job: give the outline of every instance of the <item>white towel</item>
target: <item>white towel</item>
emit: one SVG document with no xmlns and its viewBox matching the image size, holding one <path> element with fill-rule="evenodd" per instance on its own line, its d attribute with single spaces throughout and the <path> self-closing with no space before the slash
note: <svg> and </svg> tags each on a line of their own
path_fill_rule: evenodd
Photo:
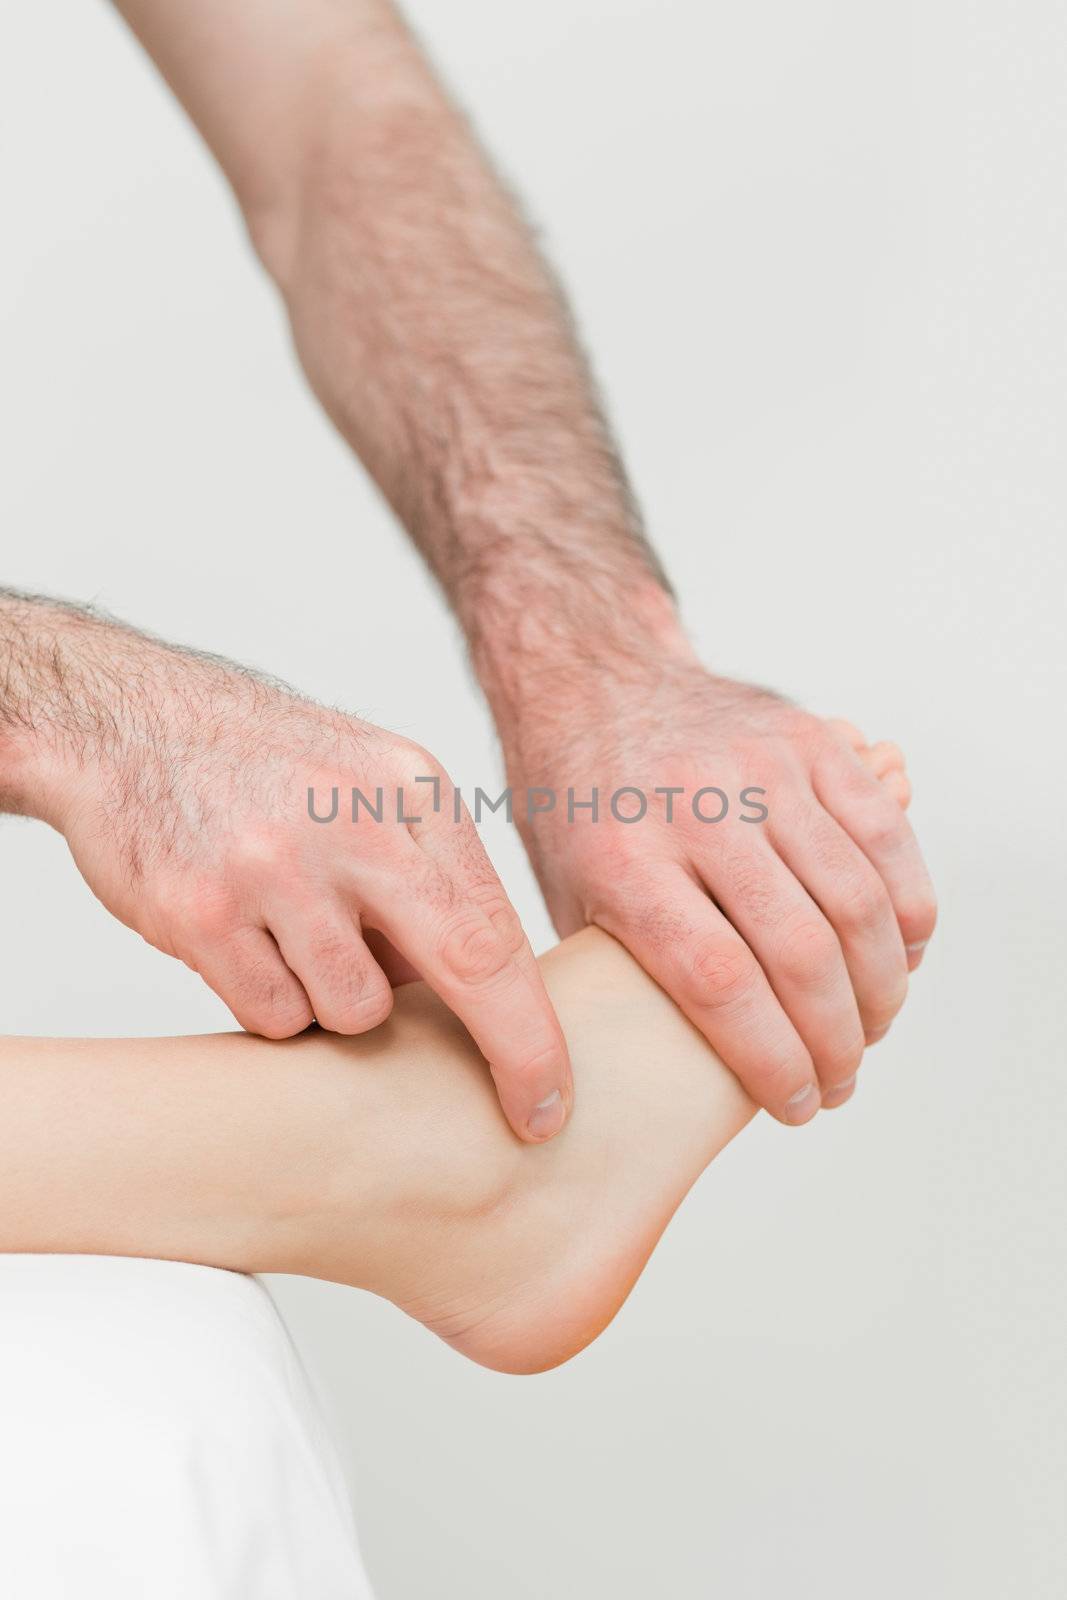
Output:
<svg viewBox="0 0 1067 1600">
<path fill-rule="evenodd" d="M 259 1281 L 239 1274 L 172 1262 L 111 1257 L 0 1255 L 0 1595 L 33 1600 L 370 1600 L 340 1466 L 305 1371 L 272 1301 Z"/>
</svg>

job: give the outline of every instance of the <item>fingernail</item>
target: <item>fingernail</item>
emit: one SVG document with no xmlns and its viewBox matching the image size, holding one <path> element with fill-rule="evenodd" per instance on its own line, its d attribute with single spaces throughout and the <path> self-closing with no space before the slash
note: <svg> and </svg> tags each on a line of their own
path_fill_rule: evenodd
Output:
<svg viewBox="0 0 1067 1600">
<path fill-rule="evenodd" d="M 830 1108 L 838 1106 L 851 1094 L 856 1081 L 855 1074 L 847 1080 L 834 1086 L 825 1093 L 822 1098 L 823 1107 Z"/>
<path fill-rule="evenodd" d="M 819 1108 L 821 1100 L 817 1087 L 813 1084 L 808 1084 L 788 1101 L 785 1110 L 786 1121 L 793 1125 L 799 1125 L 809 1120 Z"/>
<path fill-rule="evenodd" d="M 908 954 L 912 954 L 921 953 L 926 947 L 927 941 L 922 941 L 910 944 L 906 944 L 906 950 Z"/>
<path fill-rule="evenodd" d="M 909 972 L 915 970 L 922 961 L 927 941 L 906 945 L 906 955 Z"/>
<path fill-rule="evenodd" d="M 563 1124 L 565 1112 L 560 1090 L 554 1090 L 536 1105 L 527 1122 L 527 1132 L 534 1139 L 543 1140 L 551 1137 L 559 1131 Z"/>
</svg>

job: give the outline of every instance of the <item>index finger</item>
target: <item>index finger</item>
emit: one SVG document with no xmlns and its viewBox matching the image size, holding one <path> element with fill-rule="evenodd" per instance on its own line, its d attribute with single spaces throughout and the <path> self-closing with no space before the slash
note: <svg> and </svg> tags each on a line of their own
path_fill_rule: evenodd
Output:
<svg viewBox="0 0 1067 1600">
<path fill-rule="evenodd" d="M 468 817 L 458 824 L 446 822 L 415 836 L 412 869 L 401 885 L 392 885 L 387 904 L 367 906 L 374 922 L 467 1028 L 490 1067 L 505 1116 L 517 1135 L 527 1142 L 543 1142 L 561 1131 L 574 1101 L 568 1049 L 536 961 L 518 917 Z"/>
</svg>

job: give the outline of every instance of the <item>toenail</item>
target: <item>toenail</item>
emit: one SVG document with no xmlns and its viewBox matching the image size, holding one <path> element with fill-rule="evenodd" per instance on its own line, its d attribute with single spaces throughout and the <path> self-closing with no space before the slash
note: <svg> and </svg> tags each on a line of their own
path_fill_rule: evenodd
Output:
<svg viewBox="0 0 1067 1600">
<path fill-rule="evenodd" d="M 818 1109 L 821 1102 L 819 1091 L 815 1085 L 809 1083 L 788 1101 L 785 1108 L 786 1121 L 793 1125 L 798 1125 L 809 1120 Z"/>
<path fill-rule="evenodd" d="M 828 1108 L 833 1108 L 840 1104 L 851 1094 L 856 1082 L 856 1078 L 854 1074 L 851 1078 L 828 1089 L 823 1097 L 823 1104 Z"/>
<path fill-rule="evenodd" d="M 534 1139 L 543 1140 L 553 1136 L 562 1126 L 564 1119 L 564 1108 L 561 1095 L 558 1090 L 554 1090 L 536 1105 L 527 1122 L 527 1132 Z"/>
</svg>

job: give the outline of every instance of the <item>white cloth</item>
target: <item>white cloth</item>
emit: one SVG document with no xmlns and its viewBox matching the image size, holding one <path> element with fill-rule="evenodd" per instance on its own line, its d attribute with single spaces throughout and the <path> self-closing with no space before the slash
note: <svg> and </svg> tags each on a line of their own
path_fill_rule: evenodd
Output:
<svg viewBox="0 0 1067 1600">
<path fill-rule="evenodd" d="M 211 1268 L 152 1260 L 82 1256 L 0 1256 L 0 1595 L 16 1600 L 344 1600 L 369 1600 L 342 1473 L 302 1364 L 268 1293 L 256 1279 Z"/>
</svg>

